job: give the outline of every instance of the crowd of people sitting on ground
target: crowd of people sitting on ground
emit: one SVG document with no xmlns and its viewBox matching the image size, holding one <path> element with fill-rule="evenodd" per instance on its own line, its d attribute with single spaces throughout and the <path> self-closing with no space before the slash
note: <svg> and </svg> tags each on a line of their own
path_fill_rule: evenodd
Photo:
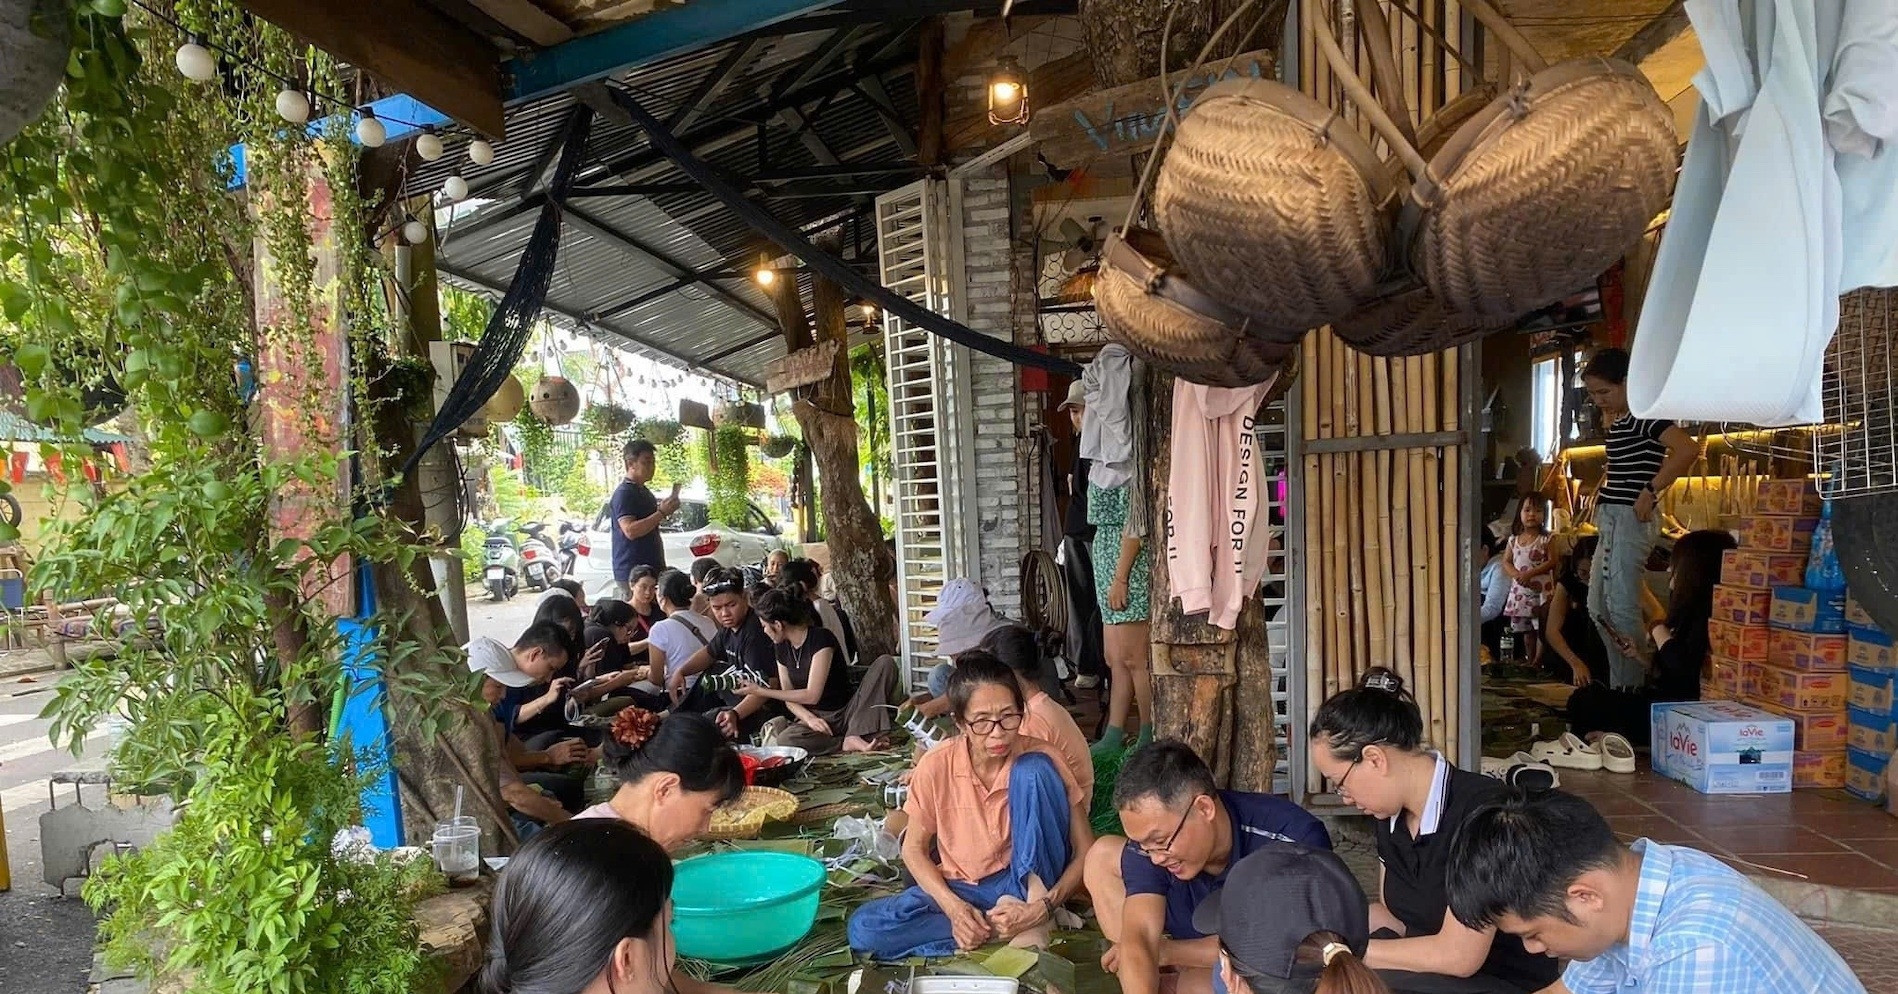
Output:
<svg viewBox="0 0 1898 994">
<path fill-rule="evenodd" d="M 1336 854 L 1325 822 L 1280 796 L 1220 789 L 1210 768 L 1186 743 L 1164 739 L 1136 748 L 1121 761 L 1111 798 L 1124 834 L 1096 837 L 1088 817 L 1097 779 L 1087 739 L 1050 684 L 1047 648 L 1037 633 L 996 616 L 974 584 L 956 581 L 930 616 L 955 654 L 910 705 L 946 716 L 954 732 L 916 755 L 905 802 L 885 823 L 900 840 L 907 890 L 857 906 L 848 916 L 848 945 L 871 961 L 948 956 L 994 943 L 1046 948 L 1053 928 L 1089 913 L 1109 944 L 1101 963 L 1129 994 L 1527 994 L 1531 992 L 1863 992 L 1847 965 L 1811 929 L 1729 866 L 1692 849 L 1642 840 L 1625 846 L 1588 802 L 1554 789 L 1526 789 L 1457 768 L 1428 744 L 1422 712 L 1397 675 L 1380 667 L 1321 704 L 1308 729 L 1311 766 L 1332 794 L 1371 818 L 1379 869 L 1370 895 Z M 501 790 L 525 842 L 495 892 L 493 949 L 481 983 L 490 991 L 717 991 L 676 971 L 667 934 L 668 853 L 693 842 L 745 785 L 737 742 L 777 742 L 819 753 L 885 748 L 900 695 L 894 659 L 853 667 L 848 617 L 813 592 L 816 564 L 790 558 L 774 565 L 774 581 L 723 568 L 629 576 L 629 600 L 599 599 L 583 617 L 583 591 L 550 592 L 513 648 L 479 638 L 468 647 L 503 746 Z M 1648 694 L 1670 694 L 1669 646 L 1705 638 L 1705 558 L 1718 562 L 1719 542 L 1688 536 L 1676 544 L 1672 585 L 1648 650 L 1662 676 Z M 1549 664 L 1570 669 L 1585 690 L 1607 669 L 1589 647 L 1587 547 L 1552 571 Z M 609 799 L 583 808 L 580 767 L 601 760 L 620 782 Z M 614 715 L 609 728 L 575 721 L 586 712 Z M 576 909 L 616 908 L 610 927 Z M 1606 723 L 1632 700 L 1602 704 Z"/>
</svg>

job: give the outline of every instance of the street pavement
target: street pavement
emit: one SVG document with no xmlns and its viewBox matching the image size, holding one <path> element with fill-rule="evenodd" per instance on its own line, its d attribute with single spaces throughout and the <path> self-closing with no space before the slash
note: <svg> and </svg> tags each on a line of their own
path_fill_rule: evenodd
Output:
<svg viewBox="0 0 1898 994">
<path fill-rule="evenodd" d="M 83 758 L 53 747 L 47 736 L 50 723 L 38 717 L 59 681 L 57 672 L 0 675 L 0 810 L 4 816 L 13 890 L 0 894 L 0 994 L 84 994 L 93 965 L 94 918 L 79 896 L 80 881 L 69 881 L 64 894 L 42 881 L 38 818 L 49 809 L 48 777 L 98 759 L 93 749 Z M 470 632 L 509 643 L 531 622 L 538 596 L 526 591 L 505 602 L 495 602 L 481 588 L 470 587 Z M 605 591 L 611 584 L 604 576 L 581 576 L 591 590 Z M 86 803 L 103 804 L 102 787 L 85 787 Z M 72 787 L 64 787 L 58 797 L 59 805 L 72 803 Z M 95 734 L 89 742 L 102 749 L 103 739 Z M 0 654 L 0 671 L 10 661 Z"/>
</svg>

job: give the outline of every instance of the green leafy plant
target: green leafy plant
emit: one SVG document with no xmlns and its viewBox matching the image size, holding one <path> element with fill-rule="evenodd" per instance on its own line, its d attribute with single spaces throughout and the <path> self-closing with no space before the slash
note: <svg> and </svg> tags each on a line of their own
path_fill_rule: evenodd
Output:
<svg viewBox="0 0 1898 994">
<path fill-rule="evenodd" d="M 366 761 L 323 736 L 325 710 L 343 679 L 344 641 L 327 600 L 359 562 L 411 568 L 422 551 L 401 528 L 375 514 L 351 518 L 337 451 L 290 455 L 264 441 L 266 419 L 299 436 L 347 443 L 315 377 L 298 382 L 280 361 L 264 382 L 272 396 L 252 406 L 238 391 L 233 368 L 245 356 L 317 356 L 316 328 L 347 327 L 353 374 L 373 365 L 365 347 L 384 328 L 364 206 L 353 193 L 355 156 L 335 122 L 319 135 L 283 126 L 272 105 L 285 77 L 331 93 L 340 87 L 331 62 L 225 0 L 154 0 L 153 6 L 225 50 L 247 53 L 217 84 L 184 83 L 169 66 L 183 36 L 153 20 L 128 21 L 124 0 L 87 0 L 66 6 L 75 43 L 63 91 L 50 109 L 0 152 L 0 312 L 5 349 L 22 369 L 27 413 L 58 438 L 75 438 L 88 417 L 87 386 L 121 385 L 151 466 L 96 493 L 82 482 L 65 496 L 81 513 L 50 528 L 29 585 L 67 600 L 106 596 L 117 606 L 95 622 L 126 634 L 116 654 L 77 663 L 45 708 L 55 742 L 73 747 L 109 716 L 129 722 L 111 761 L 120 782 L 188 801 L 175 828 L 135 854 L 112 858 L 86 886 L 108 957 L 185 991 L 380 994 L 411 991 L 428 978 L 411 914 L 433 868 L 347 858 L 330 851 L 330 836 L 359 820 Z M 371 641 L 395 693 L 465 696 L 425 675 L 403 619 L 373 618 Z M 327 190 L 341 278 L 318 291 L 312 198 Z M 247 146 L 248 189 L 232 194 L 231 143 Z M 377 410 L 364 404 L 352 423 L 372 423 Z"/>
<path fill-rule="evenodd" d="M 711 448 L 709 462 L 711 470 L 708 479 L 708 513 L 711 520 L 729 525 L 741 523 L 745 520 L 749 497 L 751 431 L 735 423 L 727 423 L 714 427 L 707 440 Z"/>
</svg>

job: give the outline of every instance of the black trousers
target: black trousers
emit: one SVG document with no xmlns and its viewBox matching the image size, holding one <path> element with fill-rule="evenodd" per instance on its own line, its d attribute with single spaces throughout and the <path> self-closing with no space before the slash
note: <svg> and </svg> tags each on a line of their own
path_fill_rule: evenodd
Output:
<svg viewBox="0 0 1898 994">
<path fill-rule="evenodd" d="M 1063 576 L 1068 598 L 1069 621 L 1067 639 L 1069 658 L 1080 674 L 1100 677 L 1108 674 L 1104 659 L 1103 629 L 1095 585 L 1093 564 L 1088 544 L 1069 535 L 1062 540 Z"/>
</svg>

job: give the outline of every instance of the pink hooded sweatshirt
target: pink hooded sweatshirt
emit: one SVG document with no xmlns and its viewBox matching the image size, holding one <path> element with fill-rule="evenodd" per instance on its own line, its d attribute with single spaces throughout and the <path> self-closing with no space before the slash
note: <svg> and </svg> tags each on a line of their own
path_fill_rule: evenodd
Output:
<svg viewBox="0 0 1898 994">
<path fill-rule="evenodd" d="M 1173 389 L 1173 445 L 1166 513 L 1168 567 L 1173 590 L 1186 614 L 1208 612 L 1208 623 L 1231 631 L 1250 592 L 1256 587 L 1266 562 L 1267 534 L 1255 527 L 1266 511 L 1265 490 L 1270 484 L 1259 461 L 1254 419 L 1272 383 L 1239 388 L 1209 387 L 1177 380 Z"/>
</svg>

